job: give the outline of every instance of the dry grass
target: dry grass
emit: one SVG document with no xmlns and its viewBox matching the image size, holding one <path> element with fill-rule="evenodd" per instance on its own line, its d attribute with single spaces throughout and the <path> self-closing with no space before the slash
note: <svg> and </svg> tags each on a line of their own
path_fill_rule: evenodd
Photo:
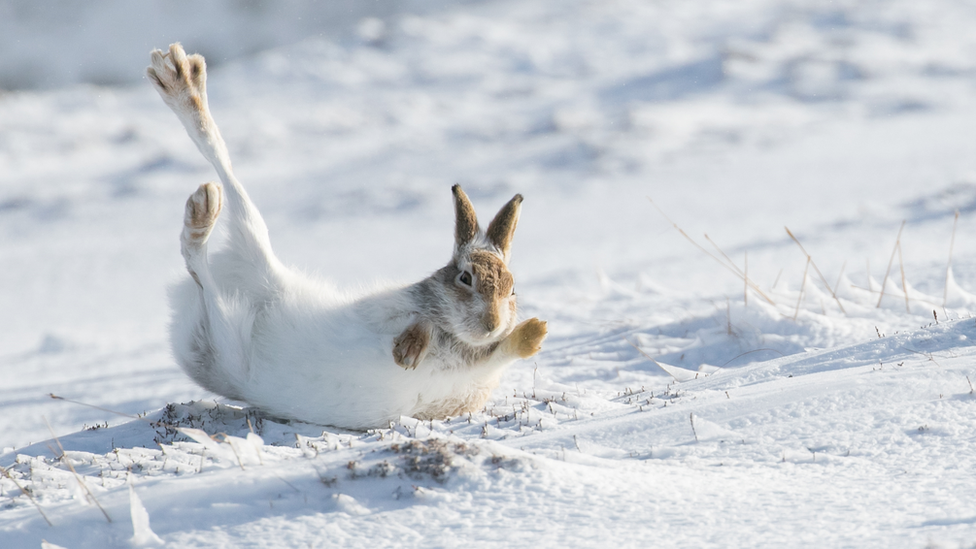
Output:
<svg viewBox="0 0 976 549">
<path fill-rule="evenodd" d="M 0 467 L 0 473 L 13 482 L 16 487 L 28 498 L 38 511 L 42 517 L 50 527 L 54 526 L 32 494 L 23 486 L 20 483 L 6 468 Z"/>
<path fill-rule="evenodd" d="M 649 196 L 649 201 L 672 227 L 696 248 L 713 259 L 743 281 L 743 304 L 748 307 L 750 290 L 774 307 L 779 308 L 776 302 L 756 284 L 750 276 L 748 251 L 743 252 L 743 268 L 739 268 L 733 260 L 705 233 L 704 238 L 714 250 L 708 249 L 690 236 L 667 215 Z M 924 296 L 912 296 L 910 291 L 905 269 L 904 257 L 901 240 L 907 220 L 903 220 L 899 227 L 881 285 L 880 289 L 866 288 L 851 284 L 852 288 L 864 291 L 869 294 L 878 294 L 874 308 L 880 308 L 887 292 L 887 287 L 896 254 L 899 261 L 899 273 L 906 312 L 912 314 L 912 306 L 921 303 L 928 305 L 935 305 L 935 299 L 929 299 Z M 831 285 L 810 254 L 788 227 L 784 227 L 787 233 L 807 259 L 800 288 L 792 314 L 781 310 L 782 316 L 797 320 L 804 299 L 809 292 L 806 283 L 811 269 L 816 273 L 821 285 L 831 297 L 845 316 L 850 316 L 838 294 L 844 279 L 846 262 L 842 265 L 835 284 Z M 954 219 L 949 248 L 949 255 L 945 272 L 945 285 L 942 308 L 947 306 L 953 250 L 959 215 L 957 210 Z M 782 268 L 771 286 L 774 290 L 777 286 L 783 272 Z M 870 262 L 866 263 L 868 281 L 872 281 Z M 820 303 L 823 314 L 828 314 L 822 299 Z"/>
<path fill-rule="evenodd" d="M 889 262 L 885 275 L 882 282 L 879 299 L 875 308 L 880 308 L 885 292 L 886 283 L 892 266 L 895 255 L 900 245 L 900 238 L 904 227 L 907 222 L 903 220 L 899 229 Z"/>
<path fill-rule="evenodd" d="M 822 273 L 813 261 L 812 256 L 808 253 L 800 242 L 793 234 L 788 227 L 784 227 L 787 233 L 798 246 L 804 255 L 807 257 L 808 263 L 807 267 L 812 266 L 819 277 L 826 290 L 830 293 L 842 312 L 847 315 L 846 311 L 836 294 L 835 290 L 831 287 Z"/>
<path fill-rule="evenodd" d="M 664 213 L 650 197 L 646 197 L 649 201 L 661 214 L 680 234 L 697 248 L 720 264 L 741 279 L 747 287 L 751 287 L 756 293 L 771 305 L 776 306 L 776 304 L 758 285 L 748 278 L 744 272 L 738 268 L 732 260 L 705 234 L 705 239 L 712 244 L 725 260 L 724 261 L 710 252 L 693 239 Z"/>
<path fill-rule="evenodd" d="M 806 265 L 804 270 L 795 310 L 792 320 L 796 322 L 800 308 L 805 291 L 805 286 L 811 261 L 811 259 L 808 255 L 807 258 Z"/>
<path fill-rule="evenodd" d="M 79 485 L 86 493 L 88 497 L 99 509 L 109 523 L 112 523 L 112 519 L 80 476 L 75 469 L 71 461 L 67 456 L 65 451 L 59 439 L 54 432 L 45 416 L 43 419 L 60 451 L 59 459 L 65 463 L 74 476 Z"/>
<path fill-rule="evenodd" d="M 944 293 L 942 306 L 945 307 L 947 303 L 948 293 L 948 288 L 954 242 L 956 231 L 959 216 L 959 212 L 957 209 L 955 213 L 950 241 L 949 253 L 947 262 L 944 286 Z"/>
</svg>

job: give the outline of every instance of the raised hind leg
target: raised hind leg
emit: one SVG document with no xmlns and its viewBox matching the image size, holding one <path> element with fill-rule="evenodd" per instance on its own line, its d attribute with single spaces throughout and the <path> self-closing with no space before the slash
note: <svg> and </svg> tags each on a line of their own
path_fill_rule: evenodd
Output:
<svg viewBox="0 0 976 549">
<path fill-rule="evenodd" d="M 196 297 L 178 307 L 177 313 L 191 316 L 189 325 L 177 330 L 183 333 L 176 347 L 178 358 L 186 371 L 199 383 L 210 390 L 228 397 L 239 399 L 249 373 L 248 350 L 251 344 L 247 340 L 251 321 L 250 304 L 232 291 L 228 296 L 215 279 L 211 270 L 207 252 L 208 240 L 222 209 L 222 187 L 216 183 L 208 182 L 200 186 L 187 200 L 180 242 L 187 269 L 197 286 Z"/>
<path fill-rule="evenodd" d="M 177 116 L 200 151 L 214 167 L 223 185 L 223 197 L 226 203 L 229 241 L 228 251 L 256 269 L 254 280 L 273 281 L 282 266 L 272 251 L 265 222 L 243 188 L 234 175 L 226 145 L 210 113 L 206 91 L 206 65 L 203 57 L 197 54 L 187 56 L 179 43 L 170 45 L 168 53 L 157 50 L 151 51 L 151 64 L 147 69 L 147 77 L 165 102 Z"/>
</svg>

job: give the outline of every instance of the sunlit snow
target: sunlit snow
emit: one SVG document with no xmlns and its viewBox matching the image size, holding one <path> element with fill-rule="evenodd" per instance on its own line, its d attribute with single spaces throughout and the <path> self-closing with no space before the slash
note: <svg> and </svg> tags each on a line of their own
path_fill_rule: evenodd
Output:
<svg viewBox="0 0 976 549">
<path fill-rule="evenodd" d="M 126 33 L 77 33 L 65 16 L 50 22 L 50 64 L 65 73 L 40 88 L 14 65 L 1 65 L 0 104 L 0 548 L 505 546 L 610 547 L 973 547 L 976 542 L 976 93 L 976 6 L 947 0 L 878 2 L 497 0 L 465 3 L 413 2 L 392 13 L 348 7 L 320 34 L 289 12 L 268 15 L 269 34 L 227 33 L 208 80 L 209 101 L 242 181 L 266 219 L 281 259 L 345 285 L 418 280 L 448 260 L 453 240 L 451 184 L 461 183 L 479 211 L 494 211 L 517 191 L 526 197 L 512 252 L 522 317 L 547 319 L 550 333 L 539 355 L 512 365 L 483 412 L 438 422 L 404 418 L 385 429 L 357 432 L 270 418 L 193 386 L 168 351 L 166 288 L 184 274 L 178 239 L 186 196 L 215 175 L 142 75 L 149 49 L 131 54 L 133 29 L 152 26 L 107 0 L 100 9 Z M 106 59 L 113 86 L 77 82 L 86 74 L 56 56 L 59 47 Z M 210 52 L 198 25 L 187 24 L 186 50 Z M 228 10 L 229 21 L 254 19 Z"/>
</svg>

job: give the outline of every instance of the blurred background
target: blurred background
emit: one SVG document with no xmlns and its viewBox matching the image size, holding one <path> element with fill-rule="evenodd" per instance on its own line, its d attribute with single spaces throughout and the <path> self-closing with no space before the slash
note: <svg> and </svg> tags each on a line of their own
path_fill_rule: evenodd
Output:
<svg viewBox="0 0 976 549">
<path fill-rule="evenodd" d="M 310 36 L 347 39 L 367 17 L 386 22 L 402 13 L 426 13 L 448 3 L 443 0 L 289 0 L 282 2 L 270 0 L 220 0 L 201 2 L 186 0 L 96 0 L 81 2 L 66 0 L 1 0 L 0 8 L 0 90 L 48 89 L 79 83 L 102 85 L 130 84 L 139 80 L 148 50 L 183 40 L 215 66 L 235 58 L 273 47 L 296 42 Z M 362 32 L 368 33 L 375 23 L 367 23 Z"/>
</svg>

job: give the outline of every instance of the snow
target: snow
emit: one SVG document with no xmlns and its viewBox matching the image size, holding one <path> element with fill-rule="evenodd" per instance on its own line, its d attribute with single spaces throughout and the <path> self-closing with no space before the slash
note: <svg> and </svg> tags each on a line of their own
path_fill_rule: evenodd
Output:
<svg viewBox="0 0 976 549">
<path fill-rule="evenodd" d="M 636 546 L 973 547 L 976 542 L 976 238 L 976 157 L 971 153 L 976 94 L 972 6 L 958 2 L 676 2 L 498 1 L 453 5 L 417 2 L 400 11 L 346 12 L 322 35 L 287 13 L 269 22 L 266 35 L 231 27 L 194 48 L 206 25 L 186 23 L 187 39 L 133 25 L 112 44 L 110 32 L 75 35 L 63 18 L 38 54 L 58 77 L 0 97 L 0 369 L 0 547 L 491 546 Z M 438 423 L 403 418 L 389 428 L 363 433 L 295 422 L 281 423 L 197 389 L 178 369 L 168 350 L 166 287 L 183 275 L 177 240 L 185 197 L 213 175 L 173 116 L 139 75 L 152 48 L 175 40 L 211 56 L 210 102 L 243 183 L 262 210 L 281 259 L 348 285 L 424 277 L 449 256 L 452 240 L 451 184 L 460 182 L 481 212 L 493 212 L 517 191 L 526 197 L 513 252 L 522 317 L 546 318 L 551 333 L 539 355 L 513 365 L 483 412 Z M 87 83 L 68 54 L 105 61 L 119 76 Z M 125 2 L 100 2 L 107 24 L 126 20 Z M 207 17 L 248 20 L 227 2 Z"/>
</svg>

